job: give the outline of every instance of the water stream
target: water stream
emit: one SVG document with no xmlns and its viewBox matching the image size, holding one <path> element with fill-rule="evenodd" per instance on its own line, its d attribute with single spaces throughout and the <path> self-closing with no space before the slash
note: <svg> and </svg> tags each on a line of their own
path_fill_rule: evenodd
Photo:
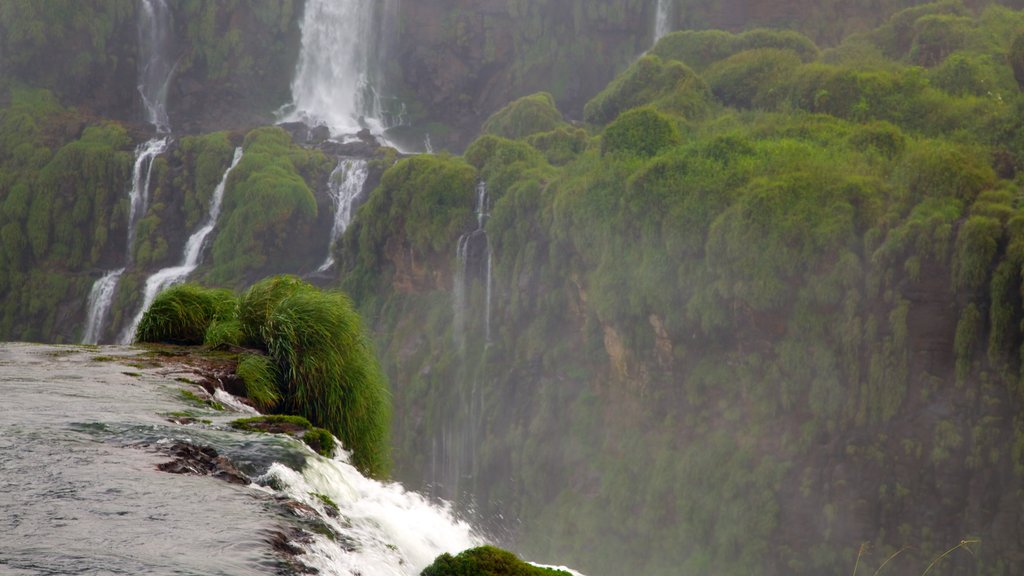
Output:
<svg viewBox="0 0 1024 576">
<path fill-rule="evenodd" d="M 147 120 L 162 134 L 170 133 L 171 127 L 166 107 L 167 93 L 174 69 L 170 59 L 172 38 L 173 23 L 170 11 L 165 0 L 142 0 L 140 4 L 138 27 L 139 48 L 138 77 L 138 90 L 147 113 Z"/>
<path fill-rule="evenodd" d="M 367 160 L 342 158 L 328 179 L 328 186 L 331 198 L 334 205 L 334 220 L 328 244 L 328 253 L 323 263 L 318 267 L 317 272 L 324 272 L 330 269 L 335 263 L 333 252 L 334 245 L 347 228 L 351 221 L 354 204 L 360 195 L 368 176 L 368 164 Z"/>
<path fill-rule="evenodd" d="M 181 265 L 162 269 L 150 276 L 146 282 L 143 303 L 133 320 L 123 331 L 119 340 L 122 344 L 130 342 L 134 336 L 135 331 L 145 312 L 162 290 L 185 281 L 200 263 L 207 239 L 216 227 L 228 178 L 231 172 L 241 160 L 243 155 L 242 147 L 237 147 L 232 162 L 226 170 L 212 195 L 208 215 L 202 226 L 190 236 L 185 245 Z"/>
<path fill-rule="evenodd" d="M 282 574 L 282 561 L 267 542 L 270 534 L 284 532 L 301 553 L 295 559 L 327 576 L 415 576 L 441 552 L 455 553 L 483 542 L 468 524 L 455 518 L 449 510 L 395 484 L 384 484 L 361 476 L 343 454 L 332 459 L 323 458 L 288 436 L 237 432 L 226 425 L 243 414 L 185 404 L 179 389 L 201 390 L 175 380 L 192 374 L 187 367 L 152 362 L 141 350 L 125 347 L 63 347 L 0 343 L 0 389 L 6 406 L 0 429 L 0 574 L 199 575 Z M 209 476 L 171 474 L 155 468 L 170 459 L 170 447 L 182 443 L 213 448 L 254 481 L 235 485 Z M 196 418 L 186 425 L 173 421 L 184 410 Z M 322 495 L 337 505 L 331 510 Z"/>
<path fill-rule="evenodd" d="M 672 31 L 672 4 L 673 0 L 657 0 L 655 16 L 654 42 L 656 42 L 665 35 Z"/>
</svg>

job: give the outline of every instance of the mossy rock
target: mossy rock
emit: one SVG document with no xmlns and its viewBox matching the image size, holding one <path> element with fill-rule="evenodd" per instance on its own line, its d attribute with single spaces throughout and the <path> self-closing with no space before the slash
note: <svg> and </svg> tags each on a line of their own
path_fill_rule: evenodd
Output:
<svg viewBox="0 0 1024 576">
<path fill-rule="evenodd" d="M 333 435 L 328 431 L 322 428 L 314 427 L 307 419 L 300 416 L 288 415 L 267 415 L 235 420 L 230 423 L 231 427 L 242 431 L 269 433 L 286 434 L 300 439 L 316 452 L 325 457 L 331 457 L 335 451 L 336 445 Z"/>
<path fill-rule="evenodd" d="M 569 576 L 568 572 L 554 569 L 537 567 L 522 561 L 512 553 L 492 546 L 484 546 L 464 551 L 455 556 L 446 553 L 441 555 L 429 566 L 421 572 L 421 576 Z"/>
<path fill-rule="evenodd" d="M 686 65 L 680 62 L 663 60 L 653 55 L 646 55 L 633 64 L 584 106 L 584 118 L 587 123 L 602 125 L 606 124 L 628 109 L 648 105 L 689 118 L 700 116 L 706 109 L 711 97 L 710 92 L 703 79 Z"/>
<path fill-rule="evenodd" d="M 663 150 L 679 144 L 681 140 L 678 130 L 670 118 L 650 107 L 644 107 L 627 111 L 607 127 L 602 138 L 602 154 L 624 153 L 647 157 L 656 155 Z"/>
</svg>

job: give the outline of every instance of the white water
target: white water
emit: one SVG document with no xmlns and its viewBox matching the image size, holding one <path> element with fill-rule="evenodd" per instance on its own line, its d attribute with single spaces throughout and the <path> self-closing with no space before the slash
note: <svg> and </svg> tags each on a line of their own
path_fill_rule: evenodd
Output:
<svg viewBox="0 0 1024 576">
<path fill-rule="evenodd" d="M 456 553 L 485 543 L 468 524 L 455 518 L 449 509 L 432 503 L 419 494 L 406 491 L 400 484 L 385 484 L 363 477 L 348 461 L 347 455 L 343 454 L 330 460 L 311 456 L 301 474 L 281 464 L 273 464 L 261 482 L 272 479 L 288 496 L 317 510 L 322 518 L 333 530 L 351 540 L 344 545 L 317 534 L 311 543 L 299 545 L 308 552 L 299 559 L 318 570 L 325 576 L 416 576 L 442 553 Z M 323 501 L 313 494 L 326 495 L 338 506 L 338 518 L 331 518 Z"/>
<path fill-rule="evenodd" d="M 208 216 L 204 223 L 188 240 L 185 246 L 182 263 L 178 266 L 163 269 L 155 273 L 147 279 L 145 289 L 143 304 L 130 325 L 123 332 L 120 339 L 121 343 L 128 343 L 132 340 L 135 331 L 145 312 L 162 290 L 182 282 L 201 264 L 201 258 L 206 239 L 215 228 L 219 214 L 227 181 L 230 174 L 242 158 L 243 152 L 239 146 L 235 151 L 234 158 L 215 189 L 212 196 Z"/>
<path fill-rule="evenodd" d="M 671 31 L 672 27 L 671 17 L 672 7 L 672 0 L 657 0 L 654 39 L 654 43 Z"/>
<path fill-rule="evenodd" d="M 382 73 L 384 49 L 387 40 L 386 25 L 394 13 L 392 0 L 307 0 L 301 25 L 302 43 L 299 60 L 291 88 L 293 101 L 283 119 L 287 121 L 302 121 L 311 126 L 326 125 L 335 134 L 353 134 L 365 128 L 378 135 L 399 122 L 396 118 L 389 118 L 382 101 Z"/>
<path fill-rule="evenodd" d="M 113 299 L 114 294 L 120 278 L 125 269 L 121 268 L 107 273 L 93 284 L 88 300 L 88 314 L 82 340 L 82 344 L 97 344 L 102 334 L 102 330 Z"/>
<path fill-rule="evenodd" d="M 169 133 L 171 129 L 166 106 L 167 93 L 174 67 L 169 60 L 172 24 L 171 15 L 165 0 L 142 0 L 139 12 L 138 32 L 139 34 L 138 89 L 147 113 L 147 119 L 156 129 L 158 133 Z"/>
<path fill-rule="evenodd" d="M 330 195 L 335 208 L 334 217 L 328 248 L 328 254 L 322 265 L 318 268 L 316 272 L 325 272 L 335 264 L 333 253 L 334 244 L 351 223 L 353 204 L 360 194 L 368 176 L 368 164 L 366 160 L 356 159 L 342 159 L 331 174 L 328 184 Z"/>
</svg>

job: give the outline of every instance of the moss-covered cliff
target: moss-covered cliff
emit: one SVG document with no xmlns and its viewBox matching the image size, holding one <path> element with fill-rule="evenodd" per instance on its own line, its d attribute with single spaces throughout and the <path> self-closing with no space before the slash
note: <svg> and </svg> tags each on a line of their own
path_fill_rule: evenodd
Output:
<svg viewBox="0 0 1024 576">
<path fill-rule="evenodd" d="M 900 13 L 882 27 L 825 50 L 794 32 L 682 32 L 669 35 L 586 106 L 587 132 L 580 137 L 543 107 L 544 95 L 518 102 L 488 123 L 492 130 L 469 147 L 464 158 L 487 184 L 491 203 L 485 229 L 493 269 L 471 259 L 457 275 L 459 239 L 477 225 L 463 216 L 473 201 L 468 185 L 453 176 L 448 189 L 465 191 L 461 206 L 438 204 L 431 218 L 463 223 L 418 239 L 401 223 L 423 219 L 408 203 L 384 202 L 382 186 L 363 207 L 339 257 L 348 264 L 347 286 L 375 319 L 395 396 L 398 477 L 522 521 L 512 540 L 533 558 L 557 558 L 594 574 L 821 574 L 852 570 L 864 542 L 873 550 L 858 561 L 872 570 L 901 549 L 886 571 L 917 575 L 941 553 L 965 539 L 975 555 L 957 549 L 943 566 L 952 573 L 1012 574 L 1021 570 L 1022 378 L 1020 191 L 1022 100 L 1007 54 L 1024 24 L 1021 13 L 994 6 L 976 13 L 947 2 Z M 443 279 L 414 284 L 394 280 L 448 256 L 433 268 Z M 415 182 L 404 164 L 384 176 Z"/>
</svg>

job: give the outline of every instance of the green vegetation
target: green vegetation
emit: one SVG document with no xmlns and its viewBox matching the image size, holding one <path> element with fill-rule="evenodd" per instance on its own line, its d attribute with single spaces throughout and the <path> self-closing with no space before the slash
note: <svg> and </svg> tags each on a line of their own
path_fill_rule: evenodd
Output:
<svg viewBox="0 0 1024 576">
<path fill-rule="evenodd" d="M 454 556 L 447 553 L 441 555 L 429 566 L 421 572 L 421 576 L 546 576 L 567 575 L 564 571 L 533 566 L 524 562 L 511 553 L 492 546 L 484 546 L 464 551 Z"/>
<path fill-rule="evenodd" d="M 504 108 L 493 115 L 485 122 L 481 130 L 485 134 L 491 134 L 512 139 L 519 139 L 538 133 L 551 131 L 563 124 L 562 116 L 556 107 L 553 97 L 547 93 L 539 93 L 515 100 Z"/>
<path fill-rule="evenodd" d="M 315 258 L 320 245 L 312 231 L 318 212 L 316 201 L 306 181 L 324 180 L 332 167 L 322 153 L 300 148 L 292 143 L 287 133 L 276 127 L 254 129 L 246 136 L 243 159 L 231 174 L 225 194 L 223 208 L 224 213 L 212 246 L 212 261 L 205 280 L 222 285 L 239 286 L 255 278 L 296 268 L 295 254 L 303 254 L 308 259 Z"/>
<path fill-rule="evenodd" d="M 282 416 L 279 421 L 312 423 L 327 430 L 312 430 L 304 438 L 315 450 L 328 455 L 334 452 L 333 433 L 353 452 L 353 463 L 369 476 L 386 477 L 390 467 L 389 429 L 391 412 L 388 388 L 360 319 L 348 298 L 340 292 L 323 292 L 291 275 L 263 279 L 237 298 L 225 289 L 207 289 L 191 284 L 175 286 L 159 294 L 144 315 L 136 334 L 139 342 L 250 346 L 260 353 L 244 353 L 238 361 L 237 372 L 244 383 L 248 396 L 258 408 L 299 416 Z"/>
<path fill-rule="evenodd" d="M 336 445 L 333 435 L 325 429 L 315 427 L 306 419 L 300 416 L 278 415 L 269 415 L 233 420 L 230 425 L 236 429 L 253 432 L 278 433 L 285 433 L 299 438 L 312 449 L 321 455 L 328 458 L 333 456 Z"/>
<path fill-rule="evenodd" d="M 1024 14 L 996 4 L 973 11 L 954 1 L 911 7 L 880 26 L 827 48 L 794 31 L 686 31 L 669 34 L 585 105 L 586 128 L 559 126 L 530 134 L 492 128 L 467 148 L 464 159 L 487 185 L 491 204 L 485 232 L 493 255 L 493 291 L 469 271 L 463 285 L 461 319 L 451 312 L 456 237 L 474 229 L 468 169 L 459 195 L 434 212 L 451 228 L 432 227 L 412 205 L 428 178 L 462 162 L 448 157 L 397 163 L 356 218 L 340 249 L 345 285 L 377 328 L 386 370 L 396 382 L 395 407 L 416 423 L 396 422 L 398 476 L 416 477 L 433 468 L 425 455 L 452 434 L 477 438 L 440 455 L 458 471 L 444 477 L 455 498 L 475 501 L 488 514 L 513 510 L 524 523 L 519 549 L 597 573 L 821 574 L 847 570 L 860 542 L 869 541 L 878 553 L 860 558 L 860 572 L 875 570 L 898 549 L 901 561 L 924 566 L 964 533 L 984 531 L 986 546 L 976 552 L 978 573 L 1008 575 L 1023 567 L 1011 557 L 1015 546 L 994 523 L 935 525 L 933 515 L 984 509 L 983 498 L 937 496 L 979 481 L 1016 503 L 1021 497 L 996 488 L 1000 479 L 1021 475 L 1024 329 L 1020 325 L 1024 226 L 1021 186 L 1024 101 L 1013 71 Z M 489 312 L 491 341 L 486 342 L 484 317 Z"/>
<path fill-rule="evenodd" d="M 236 300 L 234 294 L 225 289 L 209 289 L 193 284 L 183 284 L 169 288 L 158 295 L 144 314 L 136 331 L 135 338 L 137 342 L 159 342 L 186 345 L 197 345 L 205 342 L 208 329 L 213 323 L 230 319 L 235 315 Z"/>
</svg>

